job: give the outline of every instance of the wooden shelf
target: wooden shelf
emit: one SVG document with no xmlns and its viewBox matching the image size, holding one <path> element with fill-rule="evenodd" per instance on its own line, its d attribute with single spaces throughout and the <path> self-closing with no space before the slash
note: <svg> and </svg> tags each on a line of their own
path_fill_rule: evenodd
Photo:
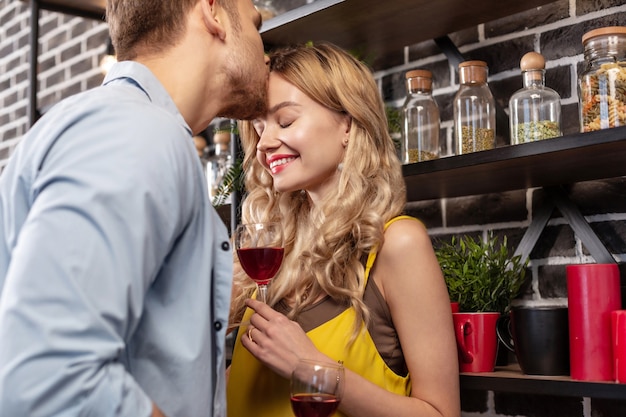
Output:
<svg viewBox="0 0 626 417">
<path fill-rule="evenodd" d="M 626 126 L 593 132 L 574 134 L 552 139 L 500 148 L 412 164 L 404 165 L 403 170 L 407 187 L 407 200 L 413 201 L 491 193 L 542 186 L 554 186 L 590 180 L 626 176 Z"/>
<path fill-rule="evenodd" d="M 587 397 L 623 400 L 626 396 L 626 384 L 619 384 L 611 382 L 594 382 L 573 380 L 568 376 L 544 376 L 524 375 L 517 364 L 504 367 L 496 367 L 495 372 L 487 373 L 462 373 L 460 377 L 461 389 L 488 390 L 500 392 L 523 393 L 523 394 L 564 396 L 577 397 Z"/>
<path fill-rule="evenodd" d="M 380 59 L 389 53 L 418 42 L 440 37 L 456 31 L 550 3 L 554 0 L 530 0 L 522 1 L 482 0 L 471 2 L 471 8 L 465 0 L 386 0 L 317 0 L 312 3 L 289 11 L 265 22 L 261 30 L 263 39 L 267 47 L 307 41 L 330 41 L 349 50 L 357 52 L 365 59 Z"/>
<path fill-rule="evenodd" d="M 40 8 L 48 10 L 54 11 L 101 20 L 104 20 L 106 4 L 106 0 L 37 0 L 39 4 Z"/>
<path fill-rule="evenodd" d="M 382 58 L 390 52 L 418 42 L 443 36 L 453 32 L 553 2 L 555 0 L 529 0 L 521 1 L 481 0 L 473 2 L 470 8 L 464 0 L 388 0 L 384 2 L 377 0 L 317 0 L 312 3 L 291 10 L 265 22 L 261 31 L 264 42 L 267 47 L 307 41 L 330 41 L 350 50 L 359 52 L 363 57 Z M 39 0 L 40 8 L 99 19 L 103 18 L 107 0 Z"/>
</svg>

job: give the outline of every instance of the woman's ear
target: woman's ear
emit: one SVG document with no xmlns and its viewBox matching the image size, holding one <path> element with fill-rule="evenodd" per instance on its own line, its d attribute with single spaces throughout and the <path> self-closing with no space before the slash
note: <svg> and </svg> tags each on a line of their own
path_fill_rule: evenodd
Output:
<svg viewBox="0 0 626 417">
<path fill-rule="evenodd" d="M 345 147 L 348 145 L 349 141 L 350 133 L 352 125 L 352 117 L 350 116 L 346 116 L 344 120 L 345 125 L 344 132 L 344 137 L 342 141 L 343 146 Z"/>
<path fill-rule="evenodd" d="M 346 117 L 346 126 L 345 133 L 348 134 L 349 134 L 351 129 L 352 123 L 352 117 L 348 115 Z"/>
<path fill-rule="evenodd" d="M 216 0 L 200 0 L 203 18 L 203 21 L 208 32 L 216 36 L 223 41 L 226 37 L 226 31 L 222 20 L 225 16 L 225 13 L 218 13 L 223 11 L 220 6 L 216 4 Z"/>
</svg>

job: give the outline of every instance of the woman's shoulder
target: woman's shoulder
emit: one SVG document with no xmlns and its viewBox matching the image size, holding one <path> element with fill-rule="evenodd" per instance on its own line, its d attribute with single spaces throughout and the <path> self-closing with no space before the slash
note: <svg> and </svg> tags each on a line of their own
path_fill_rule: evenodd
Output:
<svg viewBox="0 0 626 417">
<path fill-rule="evenodd" d="M 383 249 L 396 251 L 409 249 L 417 244 L 423 244 L 426 238 L 430 244 L 430 239 L 426 228 L 420 220 L 414 217 L 408 216 L 398 216 L 387 222 L 384 234 L 384 240 Z"/>
<path fill-rule="evenodd" d="M 373 277 L 383 296 L 389 303 L 389 293 L 400 294 L 406 291 L 410 292 L 415 291 L 413 287 L 417 282 L 415 276 L 434 268 L 436 261 L 434 255 L 431 241 L 426 228 L 422 222 L 414 218 L 402 217 L 389 224 L 385 230 L 383 243 L 378 253 Z"/>
</svg>

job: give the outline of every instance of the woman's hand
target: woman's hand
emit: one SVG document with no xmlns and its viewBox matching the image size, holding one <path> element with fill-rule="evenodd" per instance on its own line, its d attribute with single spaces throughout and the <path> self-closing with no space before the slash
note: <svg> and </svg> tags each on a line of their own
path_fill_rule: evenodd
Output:
<svg viewBox="0 0 626 417">
<path fill-rule="evenodd" d="M 308 337 L 298 323 L 290 320 L 282 314 L 277 312 L 265 303 L 252 299 L 248 299 L 245 304 L 256 312 L 250 317 L 250 324 L 241 339 L 242 345 L 259 360 L 275 372 L 285 378 L 289 378 L 299 359 L 307 359 L 333 361 L 322 354 Z"/>
</svg>

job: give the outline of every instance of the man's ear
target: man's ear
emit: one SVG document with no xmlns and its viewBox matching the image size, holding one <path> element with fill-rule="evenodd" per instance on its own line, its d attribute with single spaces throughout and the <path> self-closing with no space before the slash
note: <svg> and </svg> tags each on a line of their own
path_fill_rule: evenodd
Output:
<svg viewBox="0 0 626 417">
<path fill-rule="evenodd" d="M 206 28 L 208 32 L 216 36 L 221 40 L 224 40 L 226 36 L 226 32 L 222 20 L 225 15 L 224 13 L 220 14 L 217 12 L 221 10 L 220 6 L 216 4 L 216 0 L 200 0 L 204 23 Z"/>
</svg>

